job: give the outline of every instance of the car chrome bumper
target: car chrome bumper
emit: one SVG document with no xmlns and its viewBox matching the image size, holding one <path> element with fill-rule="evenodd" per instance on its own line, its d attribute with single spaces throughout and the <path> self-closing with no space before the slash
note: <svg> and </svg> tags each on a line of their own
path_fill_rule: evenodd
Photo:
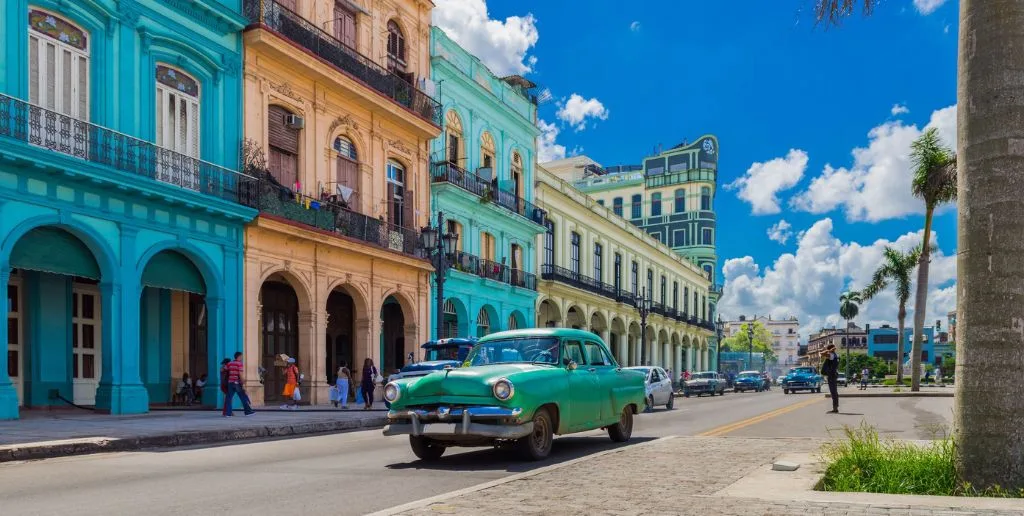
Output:
<svg viewBox="0 0 1024 516">
<path fill-rule="evenodd" d="M 529 435 L 533 430 L 533 422 L 511 424 L 500 422 L 509 419 L 517 421 L 522 412 L 521 408 L 508 408 L 488 406 L 451 408 L 442 406 L 434 410 L 410 409 L 411 410 L 390 411 L 387 416 L 389 424 L 384 427 L 383 434 L 387 436 L 400 435 L 447 437 L 460 436 L 505 439 L 517 439 Z"/>
</svg>

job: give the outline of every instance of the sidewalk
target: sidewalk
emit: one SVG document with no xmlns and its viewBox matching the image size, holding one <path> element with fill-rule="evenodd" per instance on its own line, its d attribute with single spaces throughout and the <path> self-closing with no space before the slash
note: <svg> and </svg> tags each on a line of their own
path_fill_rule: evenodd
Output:
<svg viewBox="0 0 1024 516">
<path fill-rule="evenodd" d="M 137 450 L 143 448 L 214 444 L 237 440 L 300 435 L 383 427 L 386 413 L 382 404 L 378 402 L 370 412 L 354 406 L 346 411 L 329 407 L 303 408 L 293 411 L 270 409 L 258 410 L 253 416 L 245 417 L 239 408 L 231 418 L 224 418 L 219 410 L 155 410 L 147 414 L 127 416 L 113 416 L 77 410 L 43 411 L 24 411 L 20 420 L 0 422 L 0 462 L 35 459 L 103 452 Z"/>
<path fill-rule="evenodd" d="M 815 457 L 823 441 L 806 439 L 769 439 L 714 437 L 676 437 L 620 448 L 597 457 L 541 469 L 539 473 L 525 473 L 508 482 L 500 481 L 448 498 L 439 497 L 423 503 L 400 507 L 381 514 L 499 514 L 511 511 L 521 514 L 722 515 L 748 516 L 753 515 L 826 514 L 861 515 L 1020 515 L 1024 500 L 934 497 L 912 497 L 855 493 L 823 493 L 810 490 L 819 475 L 820 466 L 804 463 L 797 472 L 773 472 L 768 465 L 780 457 L 796 456 Z"/>
</svg>

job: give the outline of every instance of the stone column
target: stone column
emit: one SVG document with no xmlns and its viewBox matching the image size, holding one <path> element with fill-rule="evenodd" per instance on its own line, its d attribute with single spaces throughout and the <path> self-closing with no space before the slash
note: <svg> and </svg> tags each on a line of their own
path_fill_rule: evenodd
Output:
<svg viewBox="0 0 1024 516">
<path fill-rule="evenodd" d="M 209 383 L 203 390 L 203 405 L 223 406 L 225 397 L 220 388 L 220 357 L 234 358 L 236 346 L 226 346 L 224 339 L 225 312 L 224 307 L 224 300 L 207 296 L 205 300 L 207 312 L 207 328 L 208 350 L 214 350 L 213 354 L 208 351 L 207 360 L 207 371 Z M 247 383 L 249 381 L 247 373 L 245 374 Z"/>
<path fill-rule="evenodd" d="M 710 369 L 709 368 L 709 364 L 708 360 L 709 356 L 708 349 L 705 347 L 702 351 L 702 366 L 704 370 Z"/>
<path fill-rule="evenodd" d="M 322 344 L 318 337 L 317 313 L 310 311 L 298 311 L 298 365 L 300 373 L 304 375 L 303 390 L 303 399 L 315 405 L 317 403 L 315 393 L 316 389 L 315 380 L 318 374 L 316 368 L 316 352 L 315 348 Z"/>
<path fill-rule="evenodd" d="M 0 263 L 0 337 L 0 374 L 0 420 L 19 418 L 18 399 L 16 390 L 8 374 L 8 343 L 7 338 L 8 332 L 7 321 L 8 307 L 7 288 L 9 283 L 11 271 L 7 263 Z"/>
<path fill-rule="evenodd" d="M 620 365 L 626 366 L 628 363 L 629 345 L 627 341 L 629 336 L 619 334 L 618 339 L 618 351 L 619 361 Z"/>
<path fill-rule="evenodd" d="M 245 322 L 245 339 L 243 351 L 244 355 L 245 381 L 244 387 L 250 398 L 251 403 L 255 406 L 261 406 L 265 404 L 264 385 L 259 382 L 259 369 L 262 365 L 262 333 L 261 329 L 263 324 L 262 305 L 255 296 L 249 299 L 247 295 L 245 306 L 246 313 Z M 214 357 L 215 361 L 219 366 L 220 357 Z"/>
<path fill-rule="evenodd" d="M 140 370 L 140 287 L 137 281 L 131 279 L 126 283 L 116 280 L 101 282 L 102 346 L 102 373 L 96 396 L 96 409 L 116 415 L 147 413 L 149 401 L 148 393 L 141 383 Z M 122 272 L 121 278 L 129 277 L 127 270 Z"/>
<path fill-rule="evenodd" d="M 692 372 L 694 371 L 693 354 L 693 347 L 692 343 L 688 346 L 687 346 L 685 351 L 686 357 L 686 369 Z"/>
<path fill-rule="evenodd" d="M 674 345 L 674 352 L 675 374 L 677 378 L 672 379 L 676 382 L 680 374 L 685 368 L 683 361 L 683 349 L 681 345 Z"/>
</svg>

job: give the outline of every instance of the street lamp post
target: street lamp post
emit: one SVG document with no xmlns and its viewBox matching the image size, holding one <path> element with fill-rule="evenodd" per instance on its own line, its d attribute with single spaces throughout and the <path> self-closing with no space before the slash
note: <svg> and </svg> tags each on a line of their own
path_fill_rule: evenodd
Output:
<svg viewBox="0 0 1024 516">
<path fill-rule="evenodd" d="M 716 328 L 717 337 L 716 362 L 716 371 L 721 373 L 721 367 L 720 358 L 722 346 L 722 337 L 724 326 L 724 322 L 720 314 L 718 314 L 718 318 L 715 324 Z"/>
<path fill-rule="evenodd" d="M 456 245 L 458 241 L 458 234 L 454 232 L 444 233 L 444 222 L 443 213 L 439 211 L 437 215 L 437 228 L 428 226 L 421 229 L 421 243 L 422 247 L 432 259 L 435 271 L 437 291 L 436 302 L 436 323 L 435 340 L 441 338 L 444 321 L 444 295 L 443 291 L 447 270 L 450 266 L 449 257 L 454 255 Z"/>
<path fill-rule="evenodd" d="M 752 359 L 753 337 L 754 333 L 753 326 L 753 322 L 747 324 L 747 332 L 749 348 L 748 357 L 748 364 L 747 362 L 748 367 L 752 367 Z"/>
<path fill-rule="evenodd" d="M 643 287 L 642 292 L 639 294 L 634 296 L 635 303 L 641 319 L 641 341 L 639 361 L 640 365 L 645 365 L 644 349 L 646 344 L 646 337 L 647 327 L 646 323 L 650 310 L 649 301 L 647 298 L 646 287 Z"/>
</svg>

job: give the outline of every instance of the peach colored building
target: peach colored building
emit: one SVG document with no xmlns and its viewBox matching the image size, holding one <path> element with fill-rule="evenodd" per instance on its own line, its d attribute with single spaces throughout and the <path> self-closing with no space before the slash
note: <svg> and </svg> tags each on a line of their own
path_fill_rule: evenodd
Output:
<svg viewBox="0 0 1024 516">
<path fill-rule="evenodd" d="M 307 0 L 246 0 L 244 7 L 250 23 L 244 34 L 245 170 L 261 178 L 258 196 L 259 217 L 247 228 L 245 263 L 245 351 L 247 387 L 255 403 L 279 404 L 284 380 L 273 359 L 280 352 L 296 357 L 305 377 L 303 397 L 314 403 L 327 403 L 328 388 L 343 361 L 360 376 L 364 358 L 371 358 L 384 375 L 402 364 L 428 338 L 431 265 L 419 250 L 419 229 L 429 218 L 429 142 L 439 134 L 440 106 L 423 90 L 430 90 L 429 32 L 432 3 L 428 0 L 341 0 L 334 2 Z M 262 386 L 258 379 L 258 367 L 267 369 Z"/>
</svg>

